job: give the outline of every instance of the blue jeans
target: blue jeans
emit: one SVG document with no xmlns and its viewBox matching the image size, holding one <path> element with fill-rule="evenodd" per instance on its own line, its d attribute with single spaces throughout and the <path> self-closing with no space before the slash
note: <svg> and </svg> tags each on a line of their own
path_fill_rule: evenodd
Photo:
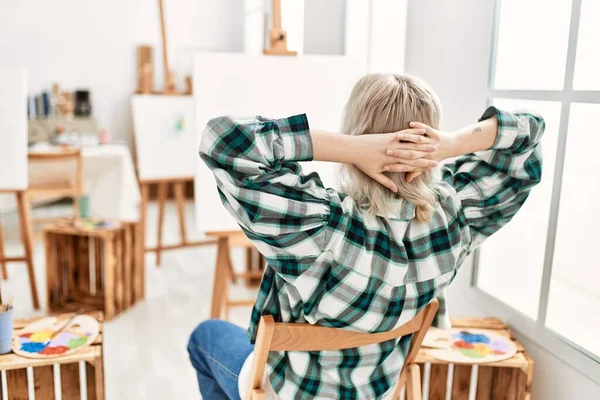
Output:
<svg viewBox="0 0 600 400">
<path fill-rule="evenodd" d="M 243 329 L 229 322 L 215 319 L 203 322 L 196 328 L 189 339 L 188 350 L 191 362 L 196 371 L 201 394 L 205 400 L 240 399 L 238 388 L 238 377 L 244 362 L 254 348 Z"/>
</svg>

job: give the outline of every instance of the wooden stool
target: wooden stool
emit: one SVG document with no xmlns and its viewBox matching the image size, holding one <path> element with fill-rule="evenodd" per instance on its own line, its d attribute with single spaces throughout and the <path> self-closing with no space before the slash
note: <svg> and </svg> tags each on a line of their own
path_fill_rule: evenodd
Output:
<svg viewBox="0 0 600 400">
<path fill-rule="evenodd" d="M 89 400 L 104 400 L 104 379 L 102 338 L 103 326 L 103 315 L 99 312 L 88 313 L 100 322 L 100 334 L 92 345 L 71 355 L 49 359 L 33 359 L 22 357 L 11 352 L 0 356 L 0 370 L 6 374 L 6 393 L 3 393 L 3 388 L 0 384 L 0 398 L 6 398 L 10 400 L 27 399 L 29 387 L 33 388 L 36 399 L 55 399 L 55 393 L 61 393 L 63 399 L 81 399 L 81 388 L 84 387 Z M 16 320 L 14 327 L 15 336 L 27 325 L 44 317 L 38 317 L 24 320 Z M 59 319 L 66 320 L 74 314 L 60 314 Z M 55 373 L 58 377 L 59 387 L 55 387 Z M 32 376 L 28 376 L 28 367 L 32 367 Z"/>
<path fill-rule="evenodd" d="M 124 311 L 138 301 L 144 298 L 145 265 L 141 227 L 139 223 L 120 223 L 115 228 L 89 230 L 76 227 L 72 222 L 59 222 L 44 228 L 44 236 L 46 256 L 48 306 L 51 311 L 73 311 L 83 308 L 87 310 L 103 310 L 107 320 Z"/>
<path fill-rule="evenodd" d="M 260 282 L 262 276 L 265 263 L 264 256 L 257 251 L 252 243 L 247 238 L 242 231 L 221 231 L 219 232 L 207 232 L 206 235 L 217 239 L 217 259 L 215 267 L 215 272 L 213 284 L 213 293 L 211 309 L 211 318 L 220 318 L 223 316 L 227 320 L 230 307 L 243 306 L 253 306 L 255 299 L 245 300 L 230 300 L 228 296 L 228 288 L 230 282 L 235 282 L 237 278 L 246 279 L 247 285 L 255 285 Z M 233 247 L 241 247 L 246 249 L 246 271 L 242 273 L 236 273 L 231 262 L 230 252 Z M 255 253 L 259 254 L 255 257 Z"/>
<path fill-rule="evenodd" d="M 495 318 L 461 318 L 451 318 L 452 327 L 458 329 L 478 329 L 489 330 L 496 334 L 510 338 L 517 347 L 517 353 L 512 358 L 500 361 L 476 365 L 462 364 L 453 364 L 436 359 L 429 354 L 432 349 L 421 347 L 415 362 L 421 364 L 424 377 L 428 374 L 429 387 L 424 389 L 428 391 L 430 399 L 446 398 L 446 391 L 449 383 L 453 400 L 466 400 L 472 398 L 487 400 L 512 399 L 517 400 L 530 400 L 533 375 L 533 361 L 520 343 L 516 340 L 508 327 L 502 320 Z M 471 398 L 470 391 L 475 390 L 475 395 Z"/>
</svg>

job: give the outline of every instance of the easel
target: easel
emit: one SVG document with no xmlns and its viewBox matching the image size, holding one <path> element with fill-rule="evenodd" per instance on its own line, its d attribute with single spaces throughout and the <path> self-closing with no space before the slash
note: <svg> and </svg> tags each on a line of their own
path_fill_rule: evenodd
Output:
<svg viewBox="0 0 600 400">
<path fill-rule="evenodd" d="M 149 196 L 150 185 L 157 184 L 158 220 L 157 245 L 152 248 L 145 248 L 145 252 L 156 252 L 156 264 L 160 267 L 162 260 L 162 251 L 213 244 L 215 241 L 198 241 L 190 242 L 187 238 L 185 216 L 185 184 L 194 180 L 193 176 L 183 176 L 160 179 L 138 179 L 141 193 L 141 213 L 142 231 L 144 235 L 146 231 L 147 211 Z M 165 79 L 165 86 L 162 92 L 156 92 L 152 93 L 151 74 L 153 70 L 151 49 L 146 46 L 138 47 L 138 55 L 140 59 L 138 63 L 139 85 L 137 92 L 141 94 L 149 94 L 173 96 L 191 94 L 191 79 L 186 79 L 187 93 L 178 93 L 173 72 L 169 68 L 167 42 L 165 24 L 163 0 L 158 0 L 162 42 L 164 75 Z M 174 197 L 178 215 L 181 242 L 173 245 L 163 245 L 163 230 L 165 214 L 165 207 L 169 185 L 173 185 Z"/>
<path fill-rule="evenodd" d="M 185 184 L 190 181 L 193 181 L 193 177 L 182 177 L 157 180 L 142 180 L 139 182 L 141 193 L 141 210 L 142 232 L 146 233 L 147 207 L 149 199 L 149 193 L 150 185 L 156 184 L 158 191 L 157 195 L 158 209 L 158 220 L 157 243 L 156 247 L 149 248 L 145 247 L 145 252 L 156 252 L 156 262 L 157 266 L 161 266 L 162 256 L 162 251 L 169 250 L 207 245 L 216 243 L 213 241 L 188 241 L 186 232 L 185 211 L 185 198 L 184 194 Z M 174 197 L 178 215 L 180 236 L 181 240 L 179 244 L 163 245 L 162 241 L 163 237 L 162 233 L 164 224 L 165 212 L 165 206 L 167 199 L 167 193 L 170 184 L 173 184 Z"/>
<path fill-rule="evenodd" d="M 289 51 L 287 47 L 287 32 L 282 29 L 281 20 L 281 0 L 273 0 L 272 5 L 272 25 L 269 36 L 270 42 L 270 47 L 264 49 L 264 55 L 273 55 L 294 56 L 298 55 L 296 51 Z"/>
<path fill-rule="evenodd" d="M 4 250 L 4 243 L 1 224 L 0 227 L 0 264 L 3 278 L 8 280 L 8 274 L 6 268 L 6 263 L 11 262 L 25 262 L 27 267 L 31 293 L 34 309 L 39 310 L 40 306 L 35 278 L 33 258 L 33 241 L 32 224 L 27 192 L 26 190 L 0 190 L 0 194 L 15 194 L 17 199 L 17 204 L 21 230 L 21 237 L 25 252 L 24 256 L 16 257 L 6 257 Z"/>
<path fill-rule="evenodd" d="M 255 303 L 255 299 L 245 300 L 230 300 L 228 296 L 228 288 L 230 282 L 235 282 L 237 278 L 246 279 L 248 284 L 262 278 L 263 270 L 265 263 L 264 257 L 259 253 L 258 261 L 255 265 L 252 255 L 253 249 L 255 252 L 255 247 L 241 231 L 213 231 L 211 232 L 206 232 L 206 236 L 217 238 L 217 253 L 213 285 L 211 311 L 210 318 L 215 319 L 220 319 L 224 313 L 224 319 L 228 319 L 230 308 L 238 306 L 251 306 Z M 242 273 L 236 273 L 233 268 L 230 256 L 230 250 L 235 247 L 242 247 L 246 249 L 246 271 Z"/>
</svg>

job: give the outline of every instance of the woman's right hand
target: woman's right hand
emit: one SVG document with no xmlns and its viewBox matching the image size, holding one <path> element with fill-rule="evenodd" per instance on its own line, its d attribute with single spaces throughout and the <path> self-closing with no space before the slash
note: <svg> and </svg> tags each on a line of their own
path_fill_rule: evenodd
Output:
<svg viewBox="0 0 600 400">
<path fill-rule="evenodd" d="M 449 158 L 453 157 L 456 149 L 456 136 L 452 133 L 436 129 L 420 122 L 411 122 L 410 127 L 414 129 L 425 129 L 425 136 L 430 139 L 432 143 L 436 146 L 436 150 L 431 152 L 424 157 L 439 162 Z M 409 183 L 424 172 L 421 171 L 414 171 L 407 173 L 406 179 Z"/>
</svg>

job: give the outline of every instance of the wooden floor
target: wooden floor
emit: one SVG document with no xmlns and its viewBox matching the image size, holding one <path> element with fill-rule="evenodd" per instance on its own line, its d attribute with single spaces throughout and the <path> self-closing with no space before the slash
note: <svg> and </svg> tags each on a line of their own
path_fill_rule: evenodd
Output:
<svg viewBox="0 0 600 400">
<path fill-rule="evenodd" d="M 155 267 L 155 256 L 151 253 L 146 254 L 146 300 L 106 324 L 104 337 L 106 386 L 107 399 L 175 399 L 179 400 L 200 399 L 195 375 L 188 359 L 186 348 L 189 335 L 197 324 L 208 317 L 216 252 L 213 245 L 165 252 L 161 268 Z M 25 266 L 14 263 L 8 265 L 10 280 L 1 282 L 3 296 L 14 295 L 16 317 L 45 314 L 42 312 L 35 312 L 32 307 Z M 2 216 L 8 255 L 21 253 L 17 216 L 9 213 Z M 41 241 L 36 239 L 35 248 L 36 277 L 41 299 L 45 299 L 44 286 L 45 273 L 43 247 Z M 167 208 L 164 236 L 165 243 L 177 242 L 179 231 L 174 205 Z M 54 206 L 34 209 L 33 218 L 45 218 L 68 213 L 71 209 L 69 205 Z M 152 204 L 149 210 L 149 223 L 147 240 L 151 247 L 156 243 L 156 207 Z M 231 311 L 231 321 L 247 328 L 250 308 L 240 308 Z M 193 203 L 186 204 L 188 230 L 190 239 L 201 238 L 194 228 Z M 255 292 L 248 290 L 241 284 L 232 289 L 232 297 L 241 299 L 255 296 Z M 243 256 L 241 252 L 232 254 L 236 268 L 242 268 Z"/>
</svg>

